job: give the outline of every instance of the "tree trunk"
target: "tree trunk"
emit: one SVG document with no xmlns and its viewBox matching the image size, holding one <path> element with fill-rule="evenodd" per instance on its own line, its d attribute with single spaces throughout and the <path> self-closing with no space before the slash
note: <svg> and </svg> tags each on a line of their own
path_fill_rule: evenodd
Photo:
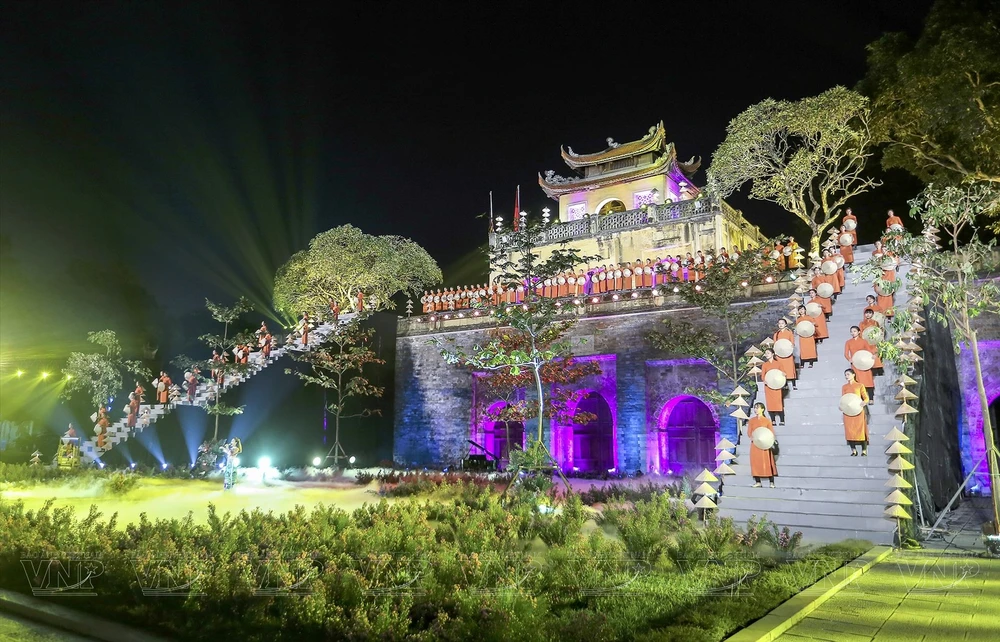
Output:
<svg viewBox="0 0 1000 642">
<path fill-rule="evenodd" d="M 809 258 L 813 257 L 820 258 L 820 247 L 822 230 L 815 223 L 811 223 L 810 226 L 812 233 L 809 246 Z M 808 261 L 804 262 L 808 267 Z"/>
<path fill-rule="evenodd" d="M 543 390 L 542 381 L 540 375 L 540 365 L 534 365 L 533 370 L 536 383 L 536 390 L 538 397 L 538 441 L 541 443 L 543 439 L 543 418 L 544 414 L 543 397 Z"/>
<path fill-rule="evenodd" d="M 987 459 L 990 481 L 993 516 L 994 533 L 1000 532 L 1000 470 L 998 466 L 997 452 L 993 434 L 993 429 L 989 411 L 989 403 L 984 386 L 982 368 L 978 349 L 977 334 L 970 326 L 969 339 L 969 348 L 972 352 L 975 369 L 977 390 L 982 411 L 985 444 L 987 451 Z"/>
</svg>

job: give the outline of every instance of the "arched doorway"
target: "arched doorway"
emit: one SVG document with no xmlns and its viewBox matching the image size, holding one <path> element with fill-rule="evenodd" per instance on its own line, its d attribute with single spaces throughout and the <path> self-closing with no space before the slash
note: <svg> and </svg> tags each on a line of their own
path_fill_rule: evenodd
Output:
<svg viewBox="0 0 1000 642">
<path fill-rule="evenodd" d="M 572 429 L 572 451 L 571 466 L 575 472 L 605 472 L 616 467 L 614 455 L 614 416 L 608 403 L 600 393 L 591 392 L 584 398 L 576 406 L 576 413 L 588 413 L 594 415 L 595 419 L 585 424 L 573 424 Z"/>
<path fill-rule="evenodd" d="M 657 442 L 661 473 L 679 475 L 698 472 L 704 468 L 715 468 L 715 446 L 719 438 L 717 421 L 710 407 L 697 397 L 686 395 L 681 395 L 670 400 L 662 410 L 658 426 Z"/>
<path fill-rule="evenodd" d="M 525 431 L 523 422 L 517 421 L 496 421 L 490 418 L 500 412 L 507 404 L 501 401 L 491 405 L 483 420 L 482 439 L 481 445 L 485 448 L 488 459 L 496 460 L 497 470 L 503 470 L 509 462 L 509 455 L 511 450 L 524 448 Z"/>
<path fill-rule="evenodd" d="M 623 201 L 616 199 L 608 199 L 599 206 L 598 211 L 598 215 L 604 215 L 626 211 L 626 207 Z"/>
</svg>

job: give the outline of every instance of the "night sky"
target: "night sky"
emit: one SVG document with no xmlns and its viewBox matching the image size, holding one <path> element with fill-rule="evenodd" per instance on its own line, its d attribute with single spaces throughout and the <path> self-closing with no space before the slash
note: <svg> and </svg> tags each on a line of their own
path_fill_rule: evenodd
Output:
<svg viewBox="0 0 1000 642">
<path fill-rule="evenodd" d="M 190 348 L 186 335 L 206 296 L 225 301 L 244 293 L 266 307 L 274 270 L 317 233 L 341 224 L 410 237 L 426 248 L 444 269 L 447 285 L 482 281 L 486 271 L 482 254 L 490 190 L 498 213 L 511 211 L 516 186 L 521 185 L 522 209 L 537 210 L 549 203 L 536 184 L 539 171 L 569 172 L 558 156 L 563 143 L 581 152 L 603 149 L 609 136 L 620 142 L 636 139 L 662 119 L 681 159 L 702 155 L 705 168 L 730 119 L 762 98 L 795 99 L 859 81 L 865 70 L 865 45 L 888 31 L 918 32 L 929 1 L 898 0 L 861 2 L 657 3 L 634 9 L 630 3 L 387 3 L 3 2 L 0 17 L 0 201 L 3 363 L 31 354 L 64 359 L 61 347 L 99 327 L 116 327 L 134 341 L 162 346 L 162 353 Z M 854 203 L 855 212 L 882 223 L 887 207 L 903 210 L 920 185 L 903 173 L 886 174 L 884 187 Z M 732 202 L 766 233 L 807 233 L 773 205 L 734 198 Z"/>
</svg>

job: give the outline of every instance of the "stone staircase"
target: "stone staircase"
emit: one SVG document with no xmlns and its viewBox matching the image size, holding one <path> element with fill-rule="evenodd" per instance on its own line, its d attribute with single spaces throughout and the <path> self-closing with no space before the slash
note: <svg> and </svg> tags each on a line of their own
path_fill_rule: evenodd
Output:
<svg viewBox="0 0 1000 642">
<path fill-rule="evenodd" d="M 850 365 L 843 356 L 844 344 L 850 337 L 850 327 L 862 321 L 866 295 L 873 293 L 870 283 L 851 284 L 856 275 L 848 272 L 845 287 L 834 307 L 828 326 L 830 337 L 817 347 L 819 360 L 813 368 L 800 368 L 797 390 L 790 390 L 785 399 L 786 424 L 775 428 L 779 451 L 774 489 L 768 488 L 767 480 L 762 480 L 763 488 L 754 488 L 749 465 L 750 439 L 743 433 L 737 449 L 733 475 L 725 477 L 720 504 L 720 515 L 742 522 L 755 515 L 795 531 L 801 529 L 805 543 L 826 543 L 851 538 L 866 539 L 878 544 L 892 544 L 894 523 L 883 517 L 884 498 L 892 490 L 883 486 L 889 477 L 885 450 L 890 444 L 882 439 L 898 422 L 893 415 L 900 403 L 892 398 L 898 388 L 892 384 L 897 377 L 890 363 L 885 363 L 885 375 L 875 378 L 875 402 L 870 408 L 868 457 L 851 457 L 845 440 L 839 403 L 841 386 L 845 383 L 843 371 Z M 855 251 L 855 264 L 859 266 L 871 257 L 871 245 Z M 897 275 L 903 283 L 896 295 L 897 304 L 907 300 L 904 266 Z"/>
<path fill-rule="evenodd" d="M 336 328 L 333 323 L 324 323 L 313 328 L 310 332 L 310 344 L 304 348 L 298 344 L 280 347 L 272 350 L 269 358 L 265 361 L 261 352 L 251 353 L 249 369 L 243 376 L 233 375 L 227 376 L 222 385 L 222 393 L 228 392 L 290 352 L 306 352 L 321 344 Z M 128 440 L 133 433 L 148 428 L 138 425 L 134 428 L 127 427 L 127 417 L 122 417 L 110 426 L 105 437 L 105 449 L 98 448 L 96 437 L 90 438 L 80 446 L 81 462 L 87 464 L 100 461 L 100 457 L 115 446 Z M 204 408 L 210 405 L 215 395 L 216 385 L 213 381 L 202 380 L 192 403 L 187 400 L 186 393 L 182 392 L 181 399 L 176 402 L 167 404 L 144 404 L 140 406 L 140 415 L 144 409 L 149 411 L 149 426 L 153 426 L 156 422 L 180 406 L 194 406 Z M 356 313 L 341 314 L 338 325 L 344 324 L 356 317 Z"/>
</svg>

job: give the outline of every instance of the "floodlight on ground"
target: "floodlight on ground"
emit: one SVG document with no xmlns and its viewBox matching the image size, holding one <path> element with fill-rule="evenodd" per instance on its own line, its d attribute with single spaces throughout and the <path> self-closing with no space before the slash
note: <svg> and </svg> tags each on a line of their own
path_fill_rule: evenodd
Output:
<svg viewBox="0 0 1000 642">
<path fill-rule="evenodd" d="M 350 462 L 348 463 L 352 465 L 354 464 L 356 460 L 355 456 L 351 456 L 348 461 Z"/>
<path fill-rule="evenodd" d="M 261 457 L 258 461 L 258 468 L 267 469 L 271 467 L 271 461 L 269 457 Z"/>
<path fill-rule="evenodd" d="M 163 463 L 162 465 L 162 469 L 165 470 L 168 468 L 168 464 L 167 463 Z"/>
<path fill-rule="evenodd" d="M 312 463 L 314 467 L 318 467 L 322 462 L 321 458 L 319 457 L 314 457 L 312 461 Z"/>
<path fill-rule="evenodd" d="M 134 469 L 136 466 L 136 464 L 134 462 L 130 464 L 130 468 Z"/>
</svg>

